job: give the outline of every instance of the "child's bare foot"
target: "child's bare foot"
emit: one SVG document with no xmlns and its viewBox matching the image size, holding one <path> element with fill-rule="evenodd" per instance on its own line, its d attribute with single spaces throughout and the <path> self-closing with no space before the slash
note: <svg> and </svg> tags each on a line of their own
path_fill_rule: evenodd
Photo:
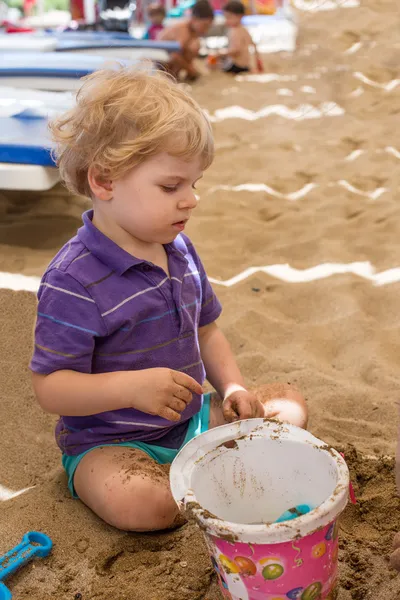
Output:
<svg viewBox="0 0 400 600">
<path fill-rule="evenodd" d="M 303 428 L 307 428 L 308 418 L 308 409 L 303 395 L 295 388 L 289 384 L 277 383 L 272 383 L 255 388 L 253 392 L 263 405 L 266 418 L 275 418 L 281 421 Z"/>
<path fill-rule="evenodd" d="M 264 414 L 265 418 L 274 418 L 302 428 L 306 428 L 308 421 L 308 409 L 304 398 L 301 393 L 289 384 L 275 383 L 255 387 L 249 391 L 260 401 L 264 408 Z M 222 407 L 222 402 L 217 393 L 213 393 L 211 399 L 210 428 L 226 424 L 227 420 L 225 419 Z"/>
<path fill-rule="evenodd" d="M 390 566 L 398 571 L 400 571 L 400 532 L 398 532 L 395 536 L 393 542 L 393 551 L 390 557 Z"/>
</svg>

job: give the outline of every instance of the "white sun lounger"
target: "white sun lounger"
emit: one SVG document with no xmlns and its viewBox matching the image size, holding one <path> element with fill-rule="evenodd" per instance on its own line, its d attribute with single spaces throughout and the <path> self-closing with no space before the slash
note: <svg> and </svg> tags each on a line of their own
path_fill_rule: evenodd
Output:
<svg viewBox="0 0 400 600">
<path fill-rule="evenodd" d="M 50 51 L 98 55 L 108 59 L 120 58 L 130 60 L 147 59 L 156 62 L 168 62 L 170 53 L 180 51 L 180 45 L 176 42 L 167 42 L 147 40 L 138 40 L 133 38 L 128 34 L 109 32 L 63 32 L 47 34 L 24 33 L 0 36 L 0 51 L 8 52 L 35 51 L 48 52 Z"/>
<path fill-rule="evenodd" d="M 59 172 L 54 163 L 51 153 L 51 143 L 48 130 L 48 120 L 71 107 L 74 102 L 73 94 L 48 92 L 0 87 L 0 191 L 5 190 L 22 190 L 39 191 L 51 189 L 59 180 Z"/>
</svg>

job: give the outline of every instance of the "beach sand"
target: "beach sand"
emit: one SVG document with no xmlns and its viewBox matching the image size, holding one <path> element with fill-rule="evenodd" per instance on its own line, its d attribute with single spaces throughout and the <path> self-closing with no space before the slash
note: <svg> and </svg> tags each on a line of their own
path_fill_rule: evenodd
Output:
<svg viewBox="0 0 400 600">
<path fill-rule="evenodd" d="M 188 228 L 225 309 L 219 323 L 229 338 L 249 386 L 281 380 L 298 385 L 306 395 L 311 413 L 310 431 L 346 453 L 359 503 L 348 508 L 342 522 L 340 600 L 399 599 L 400 579 L 387 565 L 393 533 L 400 530 L 400 509 L 393 481 L 398 399 L 400 392 L 400 285 L 391 269 L 400 265 L 400 206 L 400 146 L 398 135 L 400 97 L 398 8 L 395 2 L 365 0 L 361 7 L 318 12 L 300 11 L 299 50 L 295 53 L 264 56 L 265 74 L 277 74 L 278 78 L 235 79 L 213 73 L 193 87 L 193 94 L 213 117 L 217 152 L 215 163 L 198 186 L 200 204 Z M 0 503 L 0 554 L 16 544 L 27 530 L 44 530 L 56 543 L 50 558 L 28 566 L 8 581 L 15 597 L 33 600 L 221 600 L 200 531 L 191 523 L 171 534 L 127 535 L 106 526 L 82 505 L 69 497 L 53 435 L 54 417 L 44 414 L 36 404 L 30 386 L 28 364 L 31 351 L 35 309 L 35 294 L 1 289 L 0 294 L 0 495 L 32 487 L 24 493 Z M 0 199 L 0 271 L 39 276 L 57 249 L 77 230 L 85 201 L 68 197 L 61 187 L 33 198 L 22 194 Z M 247 110 L 240 118 L 228 118 L 236 105 Z M 273 106 L 274 114 L 255 119 L 258 111 Z M 286 269 L 245 270 L 273 265 L 290 265 Z"/>
</svg>

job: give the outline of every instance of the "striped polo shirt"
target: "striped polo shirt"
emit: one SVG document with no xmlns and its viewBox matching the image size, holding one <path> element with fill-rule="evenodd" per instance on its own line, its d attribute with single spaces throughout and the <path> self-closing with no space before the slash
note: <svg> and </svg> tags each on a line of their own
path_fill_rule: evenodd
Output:
<svg viewBox="0 0 400 600">
<path fill-rule="evenodd" d="M 34 351 L 30 367 L 35 373 L 46 374 L 65 369 L 89 374 L 165 367 L 186 373 L 203 385 L 205 378 L 205 369 L 201 358 L 198 337 L 198 328 L 214 322 L 221 314 L 221 306 L 212 289 L 200 260 L 190 240 L 183 233 L 165 247 L 168 257 L 170 277 L 158 266 L 130 255 L 97 229 L 92 222 L 93 211 L 83 214 L 83 225 L 51 262 L 42 279 L 38 295 L 38 306 Z M 186 434 L 189 419 L 201 409 L 202 397 L 194 394 L 193 400 L 185 409 L 178 424 L 134 409 L 120 409 L 89 416 L 61 416 L 56 428 L 57 443 L 63 452 L 69 455 L 76 455 L 97 445 L 127 441 L 144 441 L 171 448 L 179 448 Z"/>
</svg>

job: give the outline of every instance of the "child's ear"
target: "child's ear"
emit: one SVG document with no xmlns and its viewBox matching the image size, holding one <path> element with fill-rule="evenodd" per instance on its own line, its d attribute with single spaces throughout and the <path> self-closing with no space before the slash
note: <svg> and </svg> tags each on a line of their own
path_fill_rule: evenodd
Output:
<svg viewBox="0 0 400 600">
<path fill-rule="evenodd" d="M 94 166 L 89 168 L 88 175 L 88 181 L 92 192 L 94 196 L 100 200 L 107 201 L 112 199 L 113 195 L 113 188 L 112 181 L 110 177 L 109 173 L 100 172 L 98 168 Z"/>
</svg>

